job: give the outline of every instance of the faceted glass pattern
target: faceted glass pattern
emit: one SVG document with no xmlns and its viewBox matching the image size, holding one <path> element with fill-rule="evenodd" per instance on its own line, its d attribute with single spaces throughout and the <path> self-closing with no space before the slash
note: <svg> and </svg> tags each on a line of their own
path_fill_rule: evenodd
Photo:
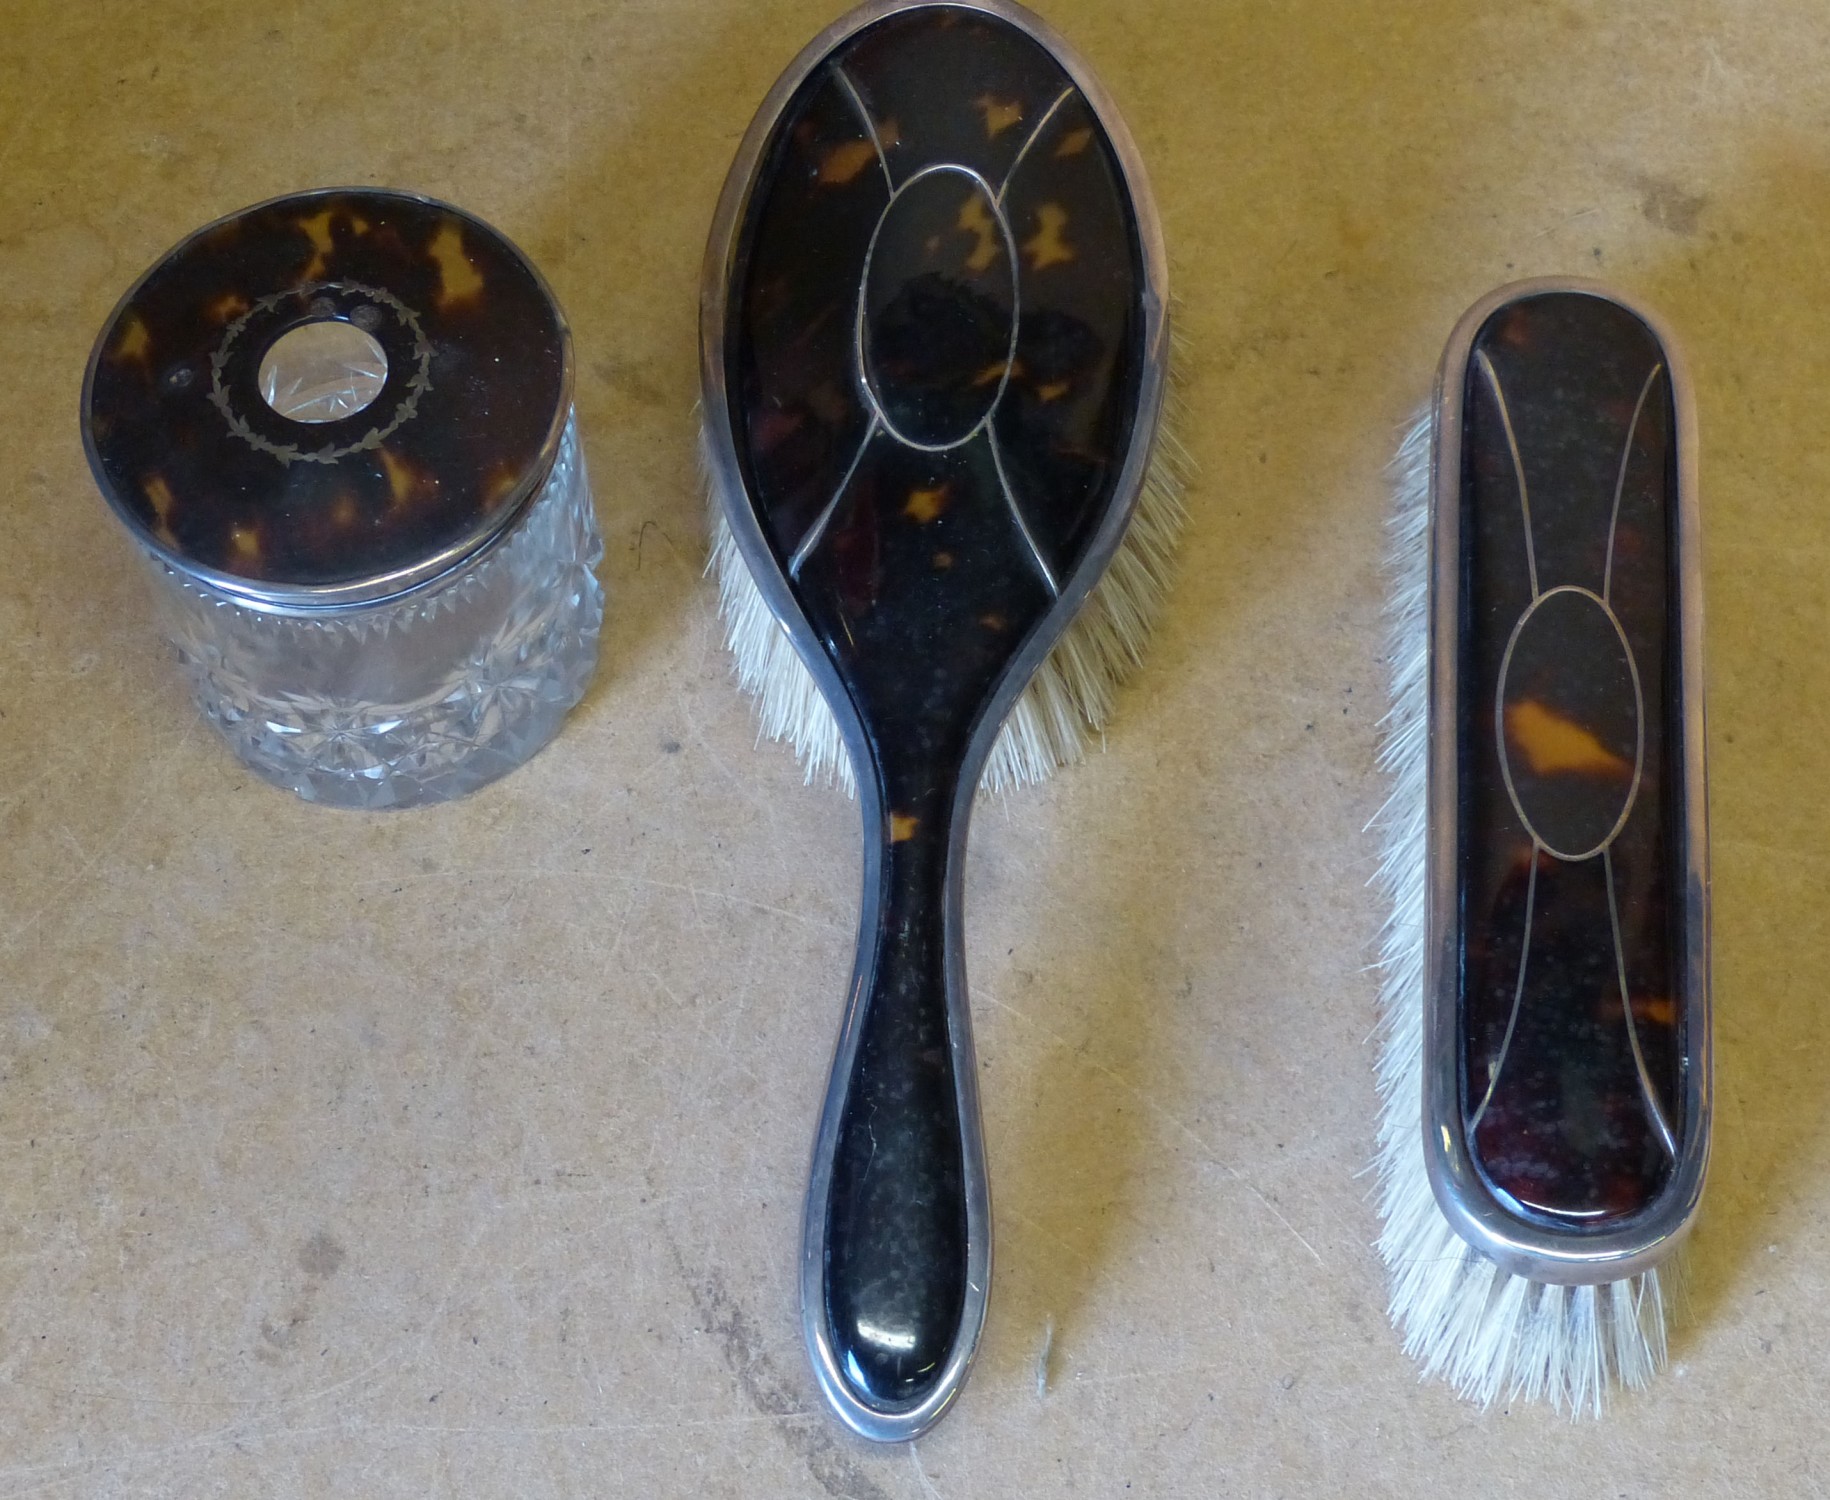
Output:
<svg viewBox="0 0 1830 1500">
<path fill-rule="evenodd" d="M 457 573 L 396 599 L 334 612 L 283 615 L 254 610 L 180 575 L 149 554 L 163 625 L 205 715 L 252 771 L 308 800 L 354 808 L 403 807 L 457 797 L 512 770 L 550 740 L 591 679 L 603 613 L 603 593 L 594 571 L 603 551 L 575 420 L 569 420 L 552 473 L 510 533 Z"/>
</svg>

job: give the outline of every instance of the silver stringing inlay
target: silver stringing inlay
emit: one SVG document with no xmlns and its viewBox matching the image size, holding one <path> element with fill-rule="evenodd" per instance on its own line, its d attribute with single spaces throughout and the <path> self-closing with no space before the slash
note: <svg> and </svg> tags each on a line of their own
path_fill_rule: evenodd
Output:
<svg viewBox="0 0 1830 1500">
<path fill-rule="evenodd" d="M 905 447 L 921 452 L 945 452 L 964 445 L 988 429 L 1007 388 L 1017 349 L 1021 307 L 1016 246 L 1008 221 L 987 180 L 973 169 L 956 164 L 931 165 L 910 176 L 892 194 L 871 234 L 859 283 L 855 324 L 855 374 L 862 393 L 884 431 Z M 881 227 L 903 194 L 917 182 L 939 173 L 954 173 L 968 178 L 992 205 L 992 212 L 1001 234 L 1010 270 L 1012 301 L 1006 360 L 997 388 L 980 419 L 961 437 L 942 443 L 921 443 L 902 433 L 888 417 L 871 380 L 866 349 L 866 304 L 870 272 Z"/>
<path fill-rule="evenodd" d="M 1622 625 L 1609 604 L 1594 592 L 1576 585 L 1561 585 L 1536 597 L 1514 625 L 1503 656 L 1496 687 L 1494 715 L 1496 741 L 1503 781 L 1513 808 L 1529 835 L 1547 852 L 1563 862 L 1580 863 L 1604 851 L 1618 836 L 1635 806 L 1644 760 L 1644 699 L 1636 662 Z M 1506 734 L 1504 717 L 1506 686 L 1514 651 L 1525 624 L 1549 601 L 1567 593 L 1586 598 L 1604 613 L 1619 639 L 1631 678 L 1635 708 L 1636 743 L 1634 768 L 1630 786 L 1616 820 L 1602 840 L 1584 852 L 1561 851 L 1544 838 L 1526 812 L 1517 791 L 1506 746 Z"/>
<path fill-rule="evenodd" d="M 1512 1009 L 1479 1106 L 1467 1120 L 1466 1129 L 1472 1133 L 1484 1116 L 1502 1075 L 1522 1004 L 1531 943 L 1539 851 L 1568 864 L 1602 856 L 1617 980 L 1629 1043 L 1646 1107 L 1664 1150 L 1675 1160 L 1678 1146 L 1645 1060 L 1631 1006 L 1610 849 L 1635 807 L 1643 771 L 1645 743 L 1644 697 L 1636 659 L 1623 627 L 1610 602 L 1612 566 L 1621 499 L 1637 429 L 1649 394 L 1664 366 L 1657 363 L 1645 378 L 1628 428 L 1618 468 L 1610 517 L 1602 593 L 1567 584 L 1540 593 L 1526 478 L 1513 426 L 1497 373 L 1483 351 L 1475 356 L 1495 399 L 1513 463 L 1522 516 L 1532 601 L 1515 623 L 1502 658 L 1494 706 L 1495 735 L 1502 776 L 1512 808 L 1533 841 L 1521 953 Z M 1564 592 L 1580 595 L 1602 610 L 1615 630 L 1628 666 L 1634 694 L 1636 745 L 1632 781 L 1618 816 L 1603 840 L 1579 854 L 1557 849 L 1544 840 L 1523 807 L 1513 778 L 1507 746 L 1504 714 L 1507 680 L 1515 647 L 1526 622 L 1549 600 Z"/>
</svg>

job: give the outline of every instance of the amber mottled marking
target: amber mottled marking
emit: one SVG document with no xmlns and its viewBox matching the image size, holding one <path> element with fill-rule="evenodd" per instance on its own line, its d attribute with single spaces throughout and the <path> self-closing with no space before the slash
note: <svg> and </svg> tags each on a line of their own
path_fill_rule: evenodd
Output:
<svg viewBox="0 0 1830 1500">
<path fill-rule="evenodd" d="M 876 149 L 869 141 L 859 140 L 847 142 L 828 148 L 823 154 L 817 174 L 817 181 L 827 185 L 843 185 L 851 182 L 877 159 Z"/>
<path fill-rule="evenodd" d="M 878 120 L 866 104 L 851 76 L 842 65 L 834 63 L 832 72 L 860 122 L 865 126 L 872 154 L 878 158 L 886 180 L 894 188 L 887 160 L 886 153 L 901 142 L 900 124 L 893 116 Z"/>
<path fill-rule="evenodd" d="M 1071 383 L 1065 379 L 1045 384 L 1037 388 L 1037 395 L 1040 401 L 1045 404 L 1051 403 L 1059 399 L 1067 393 L 1071 387 Z"/>
<path fill-rule="evenodd" d="M 393 507 L 404 507 L 424 493 L 437 488 L 436 477 L 403 457 L 398 456 L 386 448 L 381 448 L 378 453 L 389 484 Z"/>
<path fill-rule="evenodd" d="M 914 815 L 892 812 L 890 819 L 890 842 L 894 844 L 908 841 L 914 837 L 920 827 L 920 818 Z"/>
<path fill-rule="evenodd" d="M 154 510 L 156 520 L 155 533 L 158 539 L 168 545 L 175 545 L 175 536 L 170 527 L 170 518 L 175 506 L 175 499 L 168 483 L 161 475 L 151 475 L 143 482 L 143 490 Z"/>
<path fill-rule="evenodd" d="M 226 324 L 249 311 L 251 303 L 238 292 L 230 291 L 206 304 L 206 315 L 213 321 L 219 324 Z"/>
<path fill-rule="evenodd" d="M 1023 244 L 1022 250 L 1029 259 L 1032 270 L 1039 272 L 1058 264 L 1070 263 L 1077 258 L 1077 251 L 1065 241 L 1064 233 L 1069 221 L 1069 214 L 1060 204 L 1048 202 L 1041 205 L 1037 211 L 1039 226 L 1037 232 Z"/>
<path fill-rule="evenodd" d="M 1001 632 L 1006 629 L 1008 623 L 1005 616 L 996 612 L 989 612 L 979 617 L 979 622 L 984 628 L 993 632 Z"/>
<path fill-rule="evenodd" d="M 355 498 L 347 490 L 338 494 L 329 511 L 331 523 L 338 529 L 347 530 L 355 525 L 360 514 Z"/>
<path fill-rule="evenodd" d="M 313 256 L 302 272 L 302 280 L 314 280 L 323 275 L 327 265 L 327 258 L 333 247 L 333 240 L 330 230 L 334 209 L 326 208 L 316 215 L 300 217 L 296 222 L 298 226 L 307 236 L 313 248 Z"/>
<path fill-rule="evenodd" d="M 151 335 L 144 321 L 136 315 L 130 315 L 125 322 L 121 333 L 110 352 L 110 358 L 121 363 L 138 363 L 144 368 L 150 368 Z"/>
<path fill-rule="evenodd" d="M 447 309 L 476 298 L 483 290 L 484 280 L 465 250 L 461 230 L 456 224 L 447 222 L 441 226 L 427 247 L 427 253 L 438 269 L 441 285 L 435 297 L 440 309 Z"/>
<path fill-rule="evenodd" d="M 952 553 L 945 551 L 941 551 L 934 554 L 933 561 L 933 566 L 938 570 L 950 569 L 953 565 L 955 560 Z"/>
<path fill-rule="evenodd" d="M 503 500 L 516 488 L 518 477 L 516 470 L 497 464 L 492 470 L 484 490 L 486 504 L 492 506 Z"/>
<path fill-rule="evenodd" d="M 1515 351 L 1524 352 L 1533 348 L 1534 338 L 1529 310 L 1521 306 L 1509 310 L 1498 319 L 1495 331 L 1497 340 Z"/>
<path fill-rule="evenodd" d="M 946 508 L 950 495 L 951 485 L 944 483 L 934 488 L 919 488 L 911 491 L 903 509 L 904 514 L 920 524 L 927 524 L 939 517 Z"/>
<path fill-rule="evenodd" d="M 1007 373 L 1014 378 L 1019 374 L 1017 367 L 1008 361 L 995 361 L 982 368 L 971 382 L 973 388 L 980 389 L 993 385 L 1004 379 Z"/>
<path fill-rule="evenodd" d="M 1624 778 L 1632 775 L 1632 764 L 1607 749 L 1589 730 L 1532 699 L 1525 699 L 1504 709 L 1507 738 L 1524 755 L 1533 775 L 1544 776 L 1566 773 L 1593 774 Z"/>
<path fill-rule="evenodd" d="M 1668 997 L 1637 997 L 1631 1002 L 1635 1019 L 1666 1027 L 1674 1027 L 1677 1017 L 1676 1002 Z"/>
<path fill-rule="evenodd" d="M 994 139 L 1006 130 L 1020 123 L 1023 117 L 1023 108 L 1020 101 L 1003 101 L 988 93 L 975 100 L 973 105 L 983 114 L 988 139 Z"/>
<path fill-rule="evenodd" d="M 975 273 L 981 273 L 991 268 L 999 258 L 999 236 L 995 220 L 987 211 L 982 193 L 974 189 L 962 204 L 957 221 L 958 230 L 975 236 L 975 246 L 965 259 L 966 268 Z"/>
<path fill-rule="evenodd" d="M 249 569 L 258 568 L 262 557 L 261 537 L 257 528 L 249 525 L 237 524 L 230 528 L 229 538 L 231 551 L 235 561 L 240 567 Z"/>
<path fill-rule="evenodd" d="M 323 276 L 328 268 L 328 259 L 335 246 L 331 226 L 340 216 L 346 218 L 351 229 L 357 234 L 365 234 L 370 226 L 361 216 L 330 205 L 315 215 L 301 217 L 296 221 L 297 225 L 307 236 L 313 248 L 313 256 L 301 274 L 301 279 L 307 281 L 315 280 Z"/>
<path fill-rule="evenodd" d="M 1079 155 L 1092 143 L 1094 132 L 1090 127 L 1082 127 L 1066 133 L 1052 154 L 1055 159 L 1064 159 Z"/>
<path fill-rule="evenodd" d="M 149 500 L 160 523 L 168 523 L 175 501 L 169 485 L 163 477 L 158 475 L 151 475 L 144 482 L 143 489 Z"/>
</svg>

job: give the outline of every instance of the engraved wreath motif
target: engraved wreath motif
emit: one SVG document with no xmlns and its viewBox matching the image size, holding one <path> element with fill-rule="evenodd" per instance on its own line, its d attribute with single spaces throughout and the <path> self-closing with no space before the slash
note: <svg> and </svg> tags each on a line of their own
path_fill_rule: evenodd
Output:
<svg viewBox="0 0 1830 1500">
<path fill-rule="evenodd" d="M 417 413 L 420 399 L 430 386 L 431 347 L 417 314 L 387 290 L 351 281 L 333 283 L 312 283 L 262 296 L 228 326 L 220 343 L 210 357 L 211 381 L 209 400 L 222 414 L 230 429 L 246 443 L 286 464 L 297 461 L 328 464 L 355 452 L 378 449 L 384 440 Z M 283 303 L 322 304 L 318 310 L 328 317 L 340 310 L 335 304 L 360 298 L 356 311 L 385 308 L 412 337 L 415 361 L 385 422 L 371 427 L 360 439 L 307 451 L 295 443 L 279 444 L 257 433 L 236 410 L 223 376 L 250 323 L 265 323 Z"/>
</svg>

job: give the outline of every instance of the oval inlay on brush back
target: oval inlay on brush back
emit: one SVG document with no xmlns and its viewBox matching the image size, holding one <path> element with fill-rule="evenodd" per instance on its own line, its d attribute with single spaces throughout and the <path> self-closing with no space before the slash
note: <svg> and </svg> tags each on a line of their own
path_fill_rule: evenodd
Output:
<svg viewBox="0 0 1830 1500">
<path fill-rule="evenodd" d="M 1003 395 L 1012 370 L 1017 307 L 1016 252 L 990 185 L 974 173 L 951 165 L 928 169 L 902 185 L 878 222 L 858 306 L 859 365 L 873 410 L 888 433 L 906 446 L 946 448 L 968 441 L 981 430 Z"/>
<path fill-rule="evenodd" d="M 1672 861 L 1682 859 L 1682 784 L 1672 765 L 1683 730 L 1673 631 L 1677 475 L 1671 383 L 1658 340 L 1636 315 L 1599 297 L 1557 292 L 1524 298 L 1497 311 L 1475 338 L 1464 397 L 1460 856 L 1464 1122 L 1475 1165 L 1504 1202 L 1557 1223 L 1602 1227 L 1646 1209 L 1669 1180 L 1684 1132 L 1681 884 Z"/>
<path fill-rule="evenodd" d="M 1512 806 L 1531 837 L 1558 858 L 1573 861 L 1594 856 L 1611 841 L 1629 815 L 1638 790 L 1643 752 L 1642 694 L 1636 664 L 1623 629 L 1607 602 L 1580 586 L 1565 585 L 1539 595 L 1515 626 L 1502 661 L 1495 708 L 1495 737 Z"/>
</svg>

